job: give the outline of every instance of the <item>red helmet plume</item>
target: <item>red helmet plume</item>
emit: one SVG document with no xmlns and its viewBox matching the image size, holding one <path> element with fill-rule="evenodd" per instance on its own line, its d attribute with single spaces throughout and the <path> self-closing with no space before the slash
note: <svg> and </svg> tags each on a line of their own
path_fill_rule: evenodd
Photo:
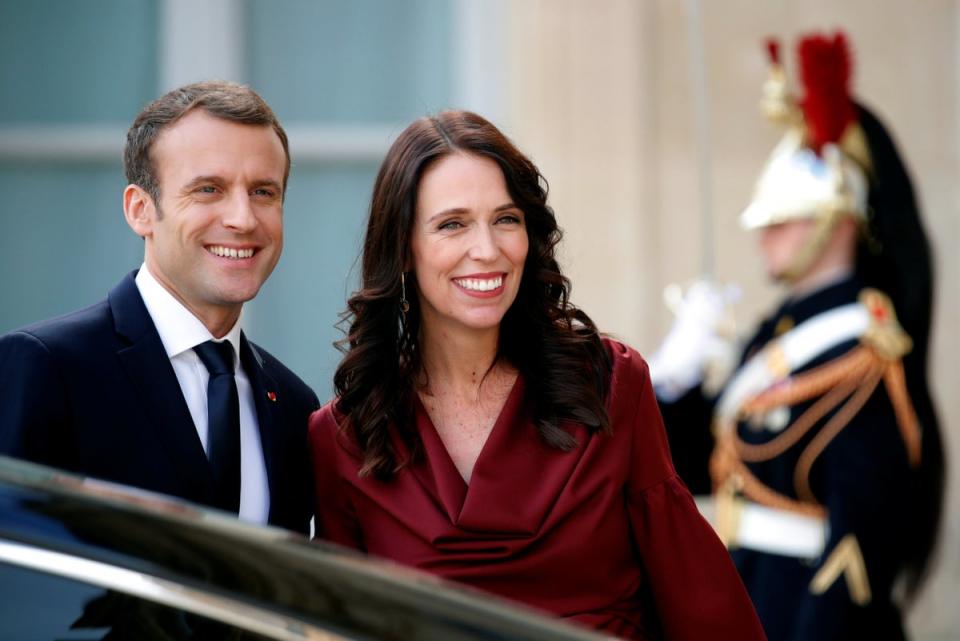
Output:
<svg viewBox="0 0 960 641">
<path fill-rule="evenodd" d="M 801 104 L 809 136 L 808 143 L 818 154 L 824 144 L 839 142 L 848 125 L 856 121 L 856 109 L 850 94 L 850 82 L 852 61 L 846 37 L 841 31 L 832 36 L 816 35 L 802 38 L 798 44 L 798 55 L 800 66 L 800 79 L 805 91 Z"/>
</svg>

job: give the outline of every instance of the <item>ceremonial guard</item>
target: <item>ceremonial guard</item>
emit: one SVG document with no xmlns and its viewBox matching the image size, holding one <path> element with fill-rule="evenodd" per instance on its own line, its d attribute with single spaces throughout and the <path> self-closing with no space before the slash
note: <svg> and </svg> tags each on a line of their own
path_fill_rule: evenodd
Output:
<svg viewBox="0 0 960 641">
<path fill-rule="evenodd" d="M 934 546 L 942 497 L 943 461 L 937 421 L 926 378 L 932 294 L 931 258 L 910 180 L 892 140 L 876 117 L 850 97 L 851 62 L 844 35 L 801 38 L 797 52 L 804 95 L 798 102 L 791 99 L 776 43 L 769 44 L 773 71 L 764 93 L 764 111 L 789 130 L 769 158 L 740 223 L 757 233 L 767 272 L 789 290 L 787 299 L 746 344 L 739 366 L 716 397 L 702 394 L 699 377 L 709 350 L 700 350 L 700 363 L 672 355 L 691 354 L 690 345 L 708 345 L 710 341 L 690 333 L 693 316 L 712 333 L 724 296 L 702 285 L 691 291 L 673 331 L 650 363 L 678 468 L 694 490 L 713 488 L 716 527 L 731 551 L 770 640 L 905 639 L 901 613 L 919 587 Z"/>
</svg>

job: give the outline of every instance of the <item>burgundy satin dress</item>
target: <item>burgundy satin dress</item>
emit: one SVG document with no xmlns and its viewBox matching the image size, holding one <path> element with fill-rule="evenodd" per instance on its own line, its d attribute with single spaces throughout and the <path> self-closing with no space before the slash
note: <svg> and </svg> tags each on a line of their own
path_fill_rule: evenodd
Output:
<svg viewBox="0 0 960 641">
<path fill-rule="evenodd" d="M 762 628 L 725 548 L 698 512 L 689 492 L 675 473 L 647 367 L 639 354 L 618 342 L 606 341 L 614 362 L 608 408 L 614 434 L 591 434 L 581 425 L 569 426 L 580 446 L 566 453 L 544 444 L 525 405 L 524 381 L 518 378 L 476 462 L 469 485 L 460 476 L 423 407 L 418 402 L 415 417 L 424 448 L 421 456 L 386 483 L 358 476 L 360 461 L 356 448 L 338 430 L 338 417 L 330 402 L 310 419 L 310 443 L 315 466 L 317 536 L 434 573 L 625 638 L 711 641 L 764 639 Z M 410 450 L 393 438 L 402 461 Z"/>
</svg>

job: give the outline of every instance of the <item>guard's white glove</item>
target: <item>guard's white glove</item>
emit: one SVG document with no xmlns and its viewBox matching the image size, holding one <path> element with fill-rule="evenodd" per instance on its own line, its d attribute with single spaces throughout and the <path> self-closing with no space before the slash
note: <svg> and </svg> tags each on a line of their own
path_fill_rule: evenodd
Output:
<svg viewBox="0 0 960 641">
<path fill-rule="evenodd" d="M 730 284 L 720 286 L 706 280 L 696 280 L 684 292 L 679 285 L 669 285 L 664 292 L 665 303 L 675 315 L 675 320 L 664 341 L 648 361 L 652 379 L 658 398 L 669 403 L 682 396 L 693 387 L 703 384 L 708 393 L 715 393 L 732 370 L 736 360 L 735 329 L 732 306 L 740 297 L 740 288 Z"/>
</svg>

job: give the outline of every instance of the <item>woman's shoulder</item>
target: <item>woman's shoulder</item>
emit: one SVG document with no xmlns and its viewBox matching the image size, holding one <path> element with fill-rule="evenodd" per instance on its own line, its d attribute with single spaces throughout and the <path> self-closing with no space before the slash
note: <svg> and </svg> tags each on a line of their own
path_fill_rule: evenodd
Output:
<svg viewBox="0 0 960 641">
<path fill-rule="evenodd" d="M 603 337 L 604 346 L 607 350 L 611 361 L 611 370 L 608 396 L 611 415 L 626 412 L 633 415 L 641 404 L 643 397 L 652 392 L 652 387 L 647 364 L 639 352 L 625 343 L 609 337 Z"/>
<path fill-rule="evenodd" d="M 611 359 L 612 373 L 612 385 L 619 383 L 628 383 L 641 384 L 649 378 L 649 372 L 647 363 L 638 351 L 625 343 L 610 337 L 605 336 L 601 339 Z"/>
<path fill-rule="evenodd" d="M 647 363 L 637 350 L 622 342 L 604 337 L 604 343 L 614 361 L 609 396 L 609 412 L 615 436 L 630 442 L 626 447 L 631 461 L 631 476 L 634 480 L 637 488 L 647 488 L 675 476 L 667 439 L 649 374 Z"/>
<path fill-rule="evenodd" d="M 352 456 L 357 456 L 359 450 L 352 436 L 352 431 L 346 428 L 347 416 L 338 407 L 338 399 L 334 398 L 312 413 L 308 421 L 309 439 L 314 449 L 325 449 L 329 446 L 337 445 L 336 450 L 346 451 Z"/>
<path fill-rule="evenodd" d="M 344 419 L 344 414 L 337 409 L 337 399 L 335 398 L 328 401 L 322 406 L 311 414 L 309 418 L 309 427 L 311 432 L 322 429 L 338 428 Z"/>
</svg>

